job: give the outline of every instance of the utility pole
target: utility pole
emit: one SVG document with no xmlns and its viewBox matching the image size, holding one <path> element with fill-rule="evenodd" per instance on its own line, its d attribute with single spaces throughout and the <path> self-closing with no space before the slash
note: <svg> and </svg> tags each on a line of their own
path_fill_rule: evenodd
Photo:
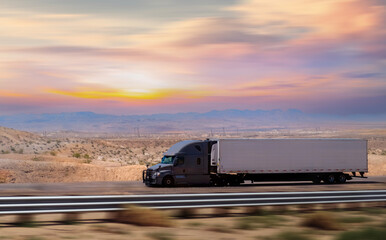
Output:
<svg viewBox="0 0 386 240">
<path fill-rule="evenodd" d="M 139 127 L 134 127 L 134 134 L 137 134 L 138 139 L 140 136 L 140 134 Z"/>
</svg>

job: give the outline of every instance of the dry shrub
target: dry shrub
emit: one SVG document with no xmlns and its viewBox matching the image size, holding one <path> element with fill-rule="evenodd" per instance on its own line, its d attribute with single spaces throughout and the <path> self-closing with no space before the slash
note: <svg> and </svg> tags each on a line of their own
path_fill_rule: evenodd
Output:
<svg viewBox="0 0 386 240">
<path fill-rule="evenodd" d="M 367 229 L 362 229 L 354 231 L 350 231 L 341 233 L 336 239 L 339 240 L 381 240 L 385 239 L 386 233 L 386 229 L 384 228 L 379 229 L 375 228 L 365 228 Z"/>
<path fill-rule="evenodd" d="M 115 219 L 116 222 L 124 223 L 142 226 L 151 226 L 168 227 L 172 226 L 172 222 L 170 218 L 164 214 L 165 213 L 158 210 L 147 208 L 130 205 L 126 205 L 128 206 L 124 206 L 124 210 L 117 212 Z"/>
<path fill-rule="evenodd" d="M 184 209 L 180 209 L 175 215 L 175 217 L 182 218 L 190 218 L 194 216 L 196 212 L 196 209 L 190 208 L 182 208 Z"/>
<path fill-rule="evenodd" d="M 305 218 L 302 223 L 303 226 L 305 226 L 319 229 L 324 230 L 338 230 L 342 229 L 338 221 L 330 214 L 321 212 L 316 213 L 305 216 Z"/>
</svg>

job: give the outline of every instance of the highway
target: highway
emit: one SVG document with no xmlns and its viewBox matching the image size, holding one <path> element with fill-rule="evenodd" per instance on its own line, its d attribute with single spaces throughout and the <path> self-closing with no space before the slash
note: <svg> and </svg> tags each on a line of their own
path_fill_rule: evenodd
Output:
<svg viewBox="0 0 386 240">
<path fill-rule="evenodd" d="M 257 182 L 254 184 L 247 183 L 240 186 L 214 187 L 177 187 L 173 188 L 151 187 L 147 187 L 141 182 L 132 182 L 128 181 L 116 182 L 91 182 L 69 183 L 22 183 L 0 184 L 0 196 L 37 196 L 60 195 L 128 195 L 151 194 L 167 194 L 190 193 L 218 193 L 241 192 L 286 192 L 331 191 L 362 190 L 386 189 L 386 176 L 371 176 L 368 178 L 356 178 L 344 184 L 320 184 L 316 185 L 309 182 Z"/>
<path fill-rule="evenodd" d="M 77 212 L 97 212 L 116 211 L 121 210 L 123 205 L 133 204 L 151 208 L 162 209 L 203 208 L 229 207 L 257 206 L 307 204 L 342 203 L 363 202 L 381 202 L 386 201 L 386 190 L 364 190 L 360 191 L 327 191 L 305 192 L 275 192 L 253 193 L 218 193 L 184 194 L 160 194 L 138 195 L 104 195 L 82 196 L 29 196 L 7 197 L 0 197 L 0 215 L 23 214 L 60 213 Z"/>
</svg>

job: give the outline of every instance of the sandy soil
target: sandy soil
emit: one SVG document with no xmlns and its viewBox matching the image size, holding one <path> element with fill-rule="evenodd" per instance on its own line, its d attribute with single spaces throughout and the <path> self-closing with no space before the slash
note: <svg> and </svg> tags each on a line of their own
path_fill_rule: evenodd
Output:
<svg viewBox="0 0 386 240">
<path fill-rule="evenodd" d="M 381 175 L 385 176 L 386 174 L 386 155 L 377 155 L 369 154 L 368 157 L 368 163 L 369 171 L 368 175 L 371 176 L 381 176 Z"/>
<path fill-rule="evenodd" d="M 35 183 L 64 182 L 79 182 L 102 181 L 137 181 L 142 178 L 142 171 L 146 169 L 146 166 L 140 165 L 136 165 L 116 167 L 109 167 L 87 164 L 83 164 L 67 162 L 61 163 L 45 161 L 40 162 L 36 162 L 29 160 L 24 160 L 2 159 L 0 166 L 1 167 L 0 176 L 3 176 L 4 182 L 19 183 Z"/>
</svg>

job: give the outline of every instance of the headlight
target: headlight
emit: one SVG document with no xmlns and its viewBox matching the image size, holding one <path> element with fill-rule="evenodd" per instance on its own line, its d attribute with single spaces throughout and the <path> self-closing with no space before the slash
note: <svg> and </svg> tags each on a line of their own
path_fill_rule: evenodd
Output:
<svg viewBox="0 0 386 240">
<path fill-rule="evenodd" d="M 160 172 L 156 172 L 156 176 L 160 176 L 161 173 Z"/>
</svg>

